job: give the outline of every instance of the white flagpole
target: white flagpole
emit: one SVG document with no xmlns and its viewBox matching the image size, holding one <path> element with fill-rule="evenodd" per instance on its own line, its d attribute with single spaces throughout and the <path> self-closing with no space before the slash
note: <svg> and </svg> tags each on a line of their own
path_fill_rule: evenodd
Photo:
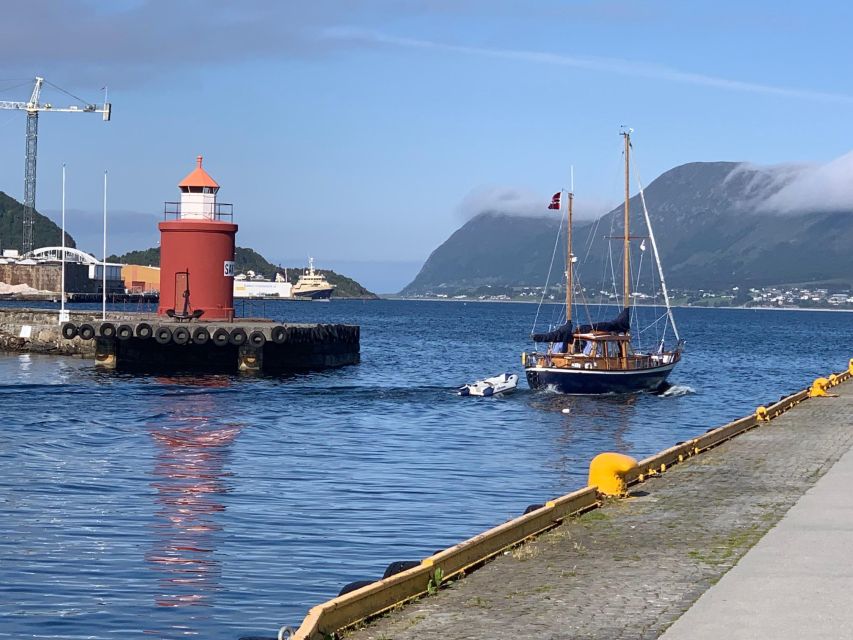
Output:
<svg viewBox="0 0 853 640">
<path fill-rule="evenodd" d="M 61 249 L 62 253 L 61 260 L 61 295 L 60 304 L 61 302 L 59 321 L 64 322 L 68 320 L 68 316 L 65 307 L 65 269 L 66 265 L 65 242 L 65 222 L 66 200 L 66 166 L 63 162 L 62 167 L 62 184 L 61 207 Z"/>
<path fill-rule="evenodd" d="M 103 254 L 102 277 L 102 320 L 106 320 L 106 305 L 107 291 L 106 287 L 107 279 L 107 219 L 107 172 L 105 169 L 104 174 L 103 211 Z"/>
</svg>

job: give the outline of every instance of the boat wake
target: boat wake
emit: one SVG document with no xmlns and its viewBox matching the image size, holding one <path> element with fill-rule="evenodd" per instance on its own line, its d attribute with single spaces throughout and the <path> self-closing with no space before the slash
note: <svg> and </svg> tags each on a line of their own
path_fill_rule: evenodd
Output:
<svg viewBox="0 0 853 640">
<path fill-rule="evenodd" d="M 660 397 L 679 397 L 696 393 L 695 389 L 687 385 L 670 385 L 667 389 L 660 393 L 656 394 Z"/>
</svg>

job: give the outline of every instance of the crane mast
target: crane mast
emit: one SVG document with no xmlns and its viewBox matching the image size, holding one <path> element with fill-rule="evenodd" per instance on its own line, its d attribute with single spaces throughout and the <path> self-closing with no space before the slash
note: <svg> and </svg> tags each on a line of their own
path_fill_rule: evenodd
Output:
<svg viewBox="0 0 853 640">
<path fill-rule="evenodd" d="M 24 208 L 22 242 L 22 253 L 26 254 L 33 250 L 33 233 L 36 190 L 36 178 L 38 123 L 39 112 L 45 112 L 52 111 L 74 113 L 102 113 L 104 121 L 109 121 L 111 116 L 111 104 L 105 101 L 100 109 L 96 104 L 85 104 L 81 107 L 73 105 L 66 108 L 56 108 L 50 103 L 40 103 L 41 91 L 45 81 L 43 77 L 36 77 L 30 98 L 28 102 L 0 101 L 0 109 L 14 109 L 26 111 L 27 115 L 26 128 L 26 148 L 24 178 Z"/>
</svg>

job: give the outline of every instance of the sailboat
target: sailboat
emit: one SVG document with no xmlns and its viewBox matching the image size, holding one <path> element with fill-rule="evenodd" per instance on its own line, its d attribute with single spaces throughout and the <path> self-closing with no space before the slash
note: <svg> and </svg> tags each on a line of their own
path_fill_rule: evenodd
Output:
<svg viewBox="0 0 853 640">
<path fill-rule="evenodd" d="M 546 351 L 523 352 L 522 360 L 529 386 L 533 389 L 550 389 L 565 394 L 588 395 L 652 392 L 665 388 L 667 378 L 681 358 L 684 343 L 678 335 L 642 189 L 640 193 L 646 223 L 666 305 L 666 319 L 674 334 L 675 346 L 668 349 L 662 337 L 655 350 L 644 352 L 634 346 L 631 334 L 631 239 L 629 221 L 631 129 L 624 130 L 625 186 L 623 245 L 623 308 L 614 320 L 574 326 L 572 315 L 575 257 L 572 251 L 572 228 L 573 186 L 567 199 L 566 322 L 552 331 L 532 334 L 533 343 L 548 344 Z M 559 209 L 559 191 L 553 200 Z"/>
</svg>

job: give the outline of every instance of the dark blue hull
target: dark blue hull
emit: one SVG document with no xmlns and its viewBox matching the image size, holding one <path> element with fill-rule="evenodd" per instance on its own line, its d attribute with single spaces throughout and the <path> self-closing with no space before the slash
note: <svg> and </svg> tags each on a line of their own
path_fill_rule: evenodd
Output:
<svg viewBox="0 0 853 640">
<path fill-rule="evenodd" d="M 672 363 L 663 366 L 645 369 L 609 371 L 567 368 L 532 367 L 525 370 L 530 389 L 551 389 L 560 393 L 575 395 L 625 394 L 656 391 L 662 388 L 676 363 Z"/>
<path fill-rule="evenodd" d="M 319 290 L 303 293 L 294 293 L 294 297 L 305 299 L 318 300 L 328 300 L 331 296 L 333 289 L 329 288 L 330 289 Z"/>
</svg>

